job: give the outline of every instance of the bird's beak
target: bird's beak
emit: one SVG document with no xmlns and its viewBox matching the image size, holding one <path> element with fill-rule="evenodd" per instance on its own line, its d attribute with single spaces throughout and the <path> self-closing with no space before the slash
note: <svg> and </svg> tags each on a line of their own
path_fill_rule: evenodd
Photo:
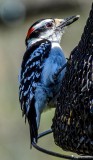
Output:
<svg viewBox="0 0 93 160">
<path fill-rule="evenodd" d="M 56 27 L 56 29 L 60 29 L 59 28 L 61 29 L 67 26 L 68 26 L 79 19 L 80 15 L 75 15 L 77 16 L 71 16 L 67 18 L 63 19 L 55 19 Z"/>
</svg>

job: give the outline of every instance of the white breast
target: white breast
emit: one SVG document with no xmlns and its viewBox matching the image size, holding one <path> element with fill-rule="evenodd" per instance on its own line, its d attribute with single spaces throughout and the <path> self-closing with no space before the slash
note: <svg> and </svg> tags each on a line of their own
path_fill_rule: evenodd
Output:
<svg viewBox="0 0 93 160">
<path fill-rule="evenodd" d="M 42 81 L 45 86 L 49 86 L 50 84 L 54 83 L 53 75 L 57 72 L 60 67 L 66 63 L 66 59 L 62 50 L 59 43 L 55 42 L 53 42 L 52 45 L 52 47 L 48 58 L 46 59 L 42 73 L 41 81 Z M 64 74 L 64 72 L 62 72 L 62 74 L 60 76 L 60 80 L 61 80 Z"/>
</svg>

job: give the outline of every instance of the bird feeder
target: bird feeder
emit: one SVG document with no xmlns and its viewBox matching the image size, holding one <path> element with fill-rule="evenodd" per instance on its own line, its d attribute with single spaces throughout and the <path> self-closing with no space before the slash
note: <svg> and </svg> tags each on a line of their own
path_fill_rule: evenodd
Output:
<svg viewBox="0 0 93 160">
<path fill-rule="evenodd" d="M 92 3 L 92 8 L 90 12 L 89 17 L 86 23 L 83 34 L 82 33 L 81 39 L 79 43 L 76 47 L 71 53 L 67 64 L 67 68 L 65 76 L 62 82 L 62 84 L 60 92 L 58 99 L 57 106 L 55 111 L 55 115 L 54 115 L 52 128 L 53 132 L 54 139 L 56 144 L 57 145 L 66 151 L 70 151 L 75 152 L 81 155 L 89 155 L 93 156 L 93 5 Z"/>
</svg>

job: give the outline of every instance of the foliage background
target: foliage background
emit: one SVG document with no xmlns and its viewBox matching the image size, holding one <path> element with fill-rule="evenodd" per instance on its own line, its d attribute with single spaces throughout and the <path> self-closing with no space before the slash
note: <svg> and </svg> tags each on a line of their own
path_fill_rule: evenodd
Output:
<svg viewBox="0 0 93 160">
<path fill-rule="evenodd" d="M 17 0 L 16 3 L 12 0 L 0 0 L 0 159 L 5 160 L 28 160 L 32 159 L 35 160 L 39 160 L 43 159 L 47 160 L 51 157 L 51 160 L 55 160 L 59 158 L 49 156 L 39 152 L 33 148 L 30 151 L 30 145 L 29 128 L 27 123 L 25 126 L 25 121 L 22 115 L 20 108 L 18 97 L 18 76 L 19 70 L 23 55 L 25 51 L 25 39 L 26 33 L 31 24 L 35 21 L 41 18 L 51 17 L 55 17 L 62 18 L 72 15 L 80 14 L 81 16 L 80 20 L 69 27 L 63 37 L 61 45 L 67 58 L 69 57 L 71 50 L 78 44 L 90 10 L 92 2 L 92 0 L 69 0 L 54 0 L 56 1 L 50 0 L 49 1 L 43 0 Z M 52 119 L 54 114 L 54 109 L 49 111 L 42 114 L 41 124 L 39 132 L 49 129 L 52 123 Z M 55 145 L 53 139 L 52 135 L 50 135 L 40 140 L 40 145 L 48 149 L 63 153 L 61 149 Z M 66 154 L 73 154 L 68 152 L 63 152 Z"/>
</svg>

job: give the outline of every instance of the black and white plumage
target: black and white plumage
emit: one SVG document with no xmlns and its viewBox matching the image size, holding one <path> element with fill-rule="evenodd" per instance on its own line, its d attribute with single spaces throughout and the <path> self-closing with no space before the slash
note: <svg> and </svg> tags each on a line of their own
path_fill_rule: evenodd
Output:
<svg viewBox="0 0 93 160">
<path fill-rule="evenodd" d="M 37 86 L 38 84 L 39 86 L 42 70 L 44 63 L 45 59 L 48 57 L 51 47 L 51 43 L 49 41 L 45 40 L 41 40 L 41 41 L 36 43 L 27 50 L 24 55 L 22 64 L 21 69 L 22 69 L 20 75 L 20 88 L 19 86 L 20 94 L 20 100 L 23 113 L 24 115 L 25 113 L 28 120 L 30 126 L 31 142 L 33 137 L 37 137 L 37 133 L 36 114 L 35 106 L 34 105 L 35 101 L 35 97 L 34 97 Z M 30 107 L 31 105 L 31 109 Z"/>
<path fill-rule="evenodd" d="M 59 91 L 61 84 L 62 79 L 64 76 L 66 69 L 66 68 L 59 72 L 59 71 L 66 62 L 66 59 L 62 50 L 60 46 L 60 42 L 64 27 L 69 25 L 79 18 L 79 16 L 73 16 L 66 19 L 43 19 L 33 24 L 28 31 L 26 39 L 26 43 L 27 49 L 23 57 L 20 74 L 19 77 L 19 98 L 21 106 L 23 113 L 28 120 L 29 125 L 30 129 L 31 143 L 31 145 L 34 139 L 37 143 L 38 130 L 40 122 L 40 118 L 41 114 L 48 104 L 50 100 L 52 100 L 56 97 L 59 92 Z"/>
</svg>

